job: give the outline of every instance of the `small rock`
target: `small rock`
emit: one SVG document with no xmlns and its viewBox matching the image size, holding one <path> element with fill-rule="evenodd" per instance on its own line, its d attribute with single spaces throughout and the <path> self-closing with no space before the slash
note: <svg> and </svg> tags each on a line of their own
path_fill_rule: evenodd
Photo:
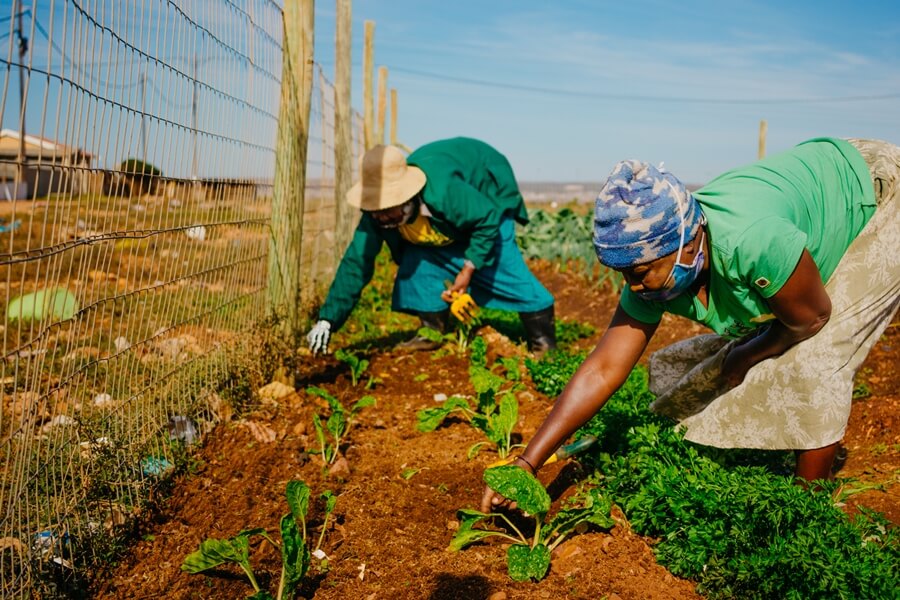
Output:
<svg viewBox="0 0 900 600">
<path fill-rule="evenodd" d="M 605 553 L 609 553 L 609 548 L 613 542 L 613 538 L 610 536 L 611 537 L 607 537 L 602 541 L 601 546 L 601 550 Z"/>
<path fill-rule="evenodd" d="M 448 520 L 446 524 L 446 528 L 451 531 L 453 531 L 458 530 L 458 529 L 460 525 L 459 521 L 455 520 Z"/>
<path fill-rule="evenodd" d="M 440 403 L 445 402 L 448 398 L 447 394 L 441 393 L 435 393 L 433 397 L 435 402 L 439 402 Z"/>
<path fill-rule="evenodd" d="M 573 543 L 567 543 L 557 548 L 554 553 L 558 559 L 566 560 L 581 553 L 582 551 L 580 547 Z"/>
<path fill-rule="evenodd" d="M 114 346 L 118 352 L 122 352 L 130 348 L 131 346 L 130 342 L 125 337 L 121 336 L 114 339 Z"/>
<path fill-rule="evenodd" d="M 376 429 L 384 429 L 386 428 L 386 424 L 383 419 L 379 418 L 374 422 L 373 427 Z"/>
<path fill-rule="evenodd" d="M 618 594 L 612 593 L 608 595 L 607 599 L 610 600 L 622 600 L 622 599 Z"/>
<path fill-rule="evenodd" d="M 507 596 L 506 592 L 502 591 L 498 592 L 496 592 L 492 594 L 488 597 L 488 600 L 507 600 Z"/>
<path fill-rule="evenodd" d="M 350 474 L 350 468 L 349 463 L 345 457 L 339 457 L 328 470 L 328 475 L 336 477 L 342 477 L 347 478 Z"/>
<path fill-rule="evenodd" d="M 316 549 L 313 553 L 312 551 L 312 556 L 318 559 L 318 560 L 322 560 L 327 558 L 327 556 L 324 551 L 320 549 Z"/>
<path fill-rule="evenodd" d="M 256 391 L 262 400 L 276 401 L 289 395 L 295 393 L 295 389 L 292 387 L 278 381 L 273 381 Z"/>
</svg>

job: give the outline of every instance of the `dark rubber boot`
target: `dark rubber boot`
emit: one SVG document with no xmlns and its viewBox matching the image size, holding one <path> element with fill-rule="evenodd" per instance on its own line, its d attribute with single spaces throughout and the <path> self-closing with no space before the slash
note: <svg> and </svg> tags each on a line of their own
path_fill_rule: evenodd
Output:
<svg viewBox="0 0 900 600">
<path fill-rule="evenodd" d="M 421 321 L 420 328 L 428 328 L 436 331 L 442 334 L 446 331 L 449 313 L 449 309 L 438 312 L 419 312 L 418 315 Z M 402 351 L 425 351 L 434 350 L 442 346 L 444 342 L 434 341 L 422 336 L 417 335 L 412 338 L 395 346 L 395 349 Z"/>
<path fill-rule="evenodd" d="M 554 312 L 554 305 L 551 305 L 547 308 L 539 311 L 531 312 L 520 312 L 519 314 L 526 333 L 528 349 L 537 356 L 543 355 L 546 351 L 551 350 L 556 348 L 556 342 Z"/>
</svg>

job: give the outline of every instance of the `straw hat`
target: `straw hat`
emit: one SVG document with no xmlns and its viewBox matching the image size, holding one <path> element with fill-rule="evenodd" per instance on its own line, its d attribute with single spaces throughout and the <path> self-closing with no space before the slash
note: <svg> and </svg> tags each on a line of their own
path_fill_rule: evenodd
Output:
<svg viewBox="0 0 900 600">
<path fill-rule="evenodd" d="M 377 211 L 400 205 L 409 200 L 425 186 L 427 176 L 420 168 L 406 164 L 406 159 L 401 150 L 393 146 L 378 145 L 366 152 L 361 163 L 361 181 L 351 187 L 346 196 L 348 204 L 366 211 Z"/>
</svg>

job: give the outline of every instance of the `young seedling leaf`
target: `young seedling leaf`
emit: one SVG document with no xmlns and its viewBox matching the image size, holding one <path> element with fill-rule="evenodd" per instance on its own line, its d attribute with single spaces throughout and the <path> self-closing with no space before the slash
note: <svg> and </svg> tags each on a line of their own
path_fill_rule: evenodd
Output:
<svg viewBox="0 0 900 600">
<path fill-rule="evenodd" d="M 326 490 L 326 491 L 322 493 L 320 497 L 325 501 L 325 516 L 332 514 L 336 506 L 337 498 L 330 490 Z"/>
<path fill-rule="evenodd" d="M 549 511 L 551 501 L 545 489 L 536 478 L 523 469 L 513 466 L 502 466 L 484 470 L 483 479 L 487 485 L 502 496 L 516 502 L 519 509 L 533 516 L 540 522 L 545 514 Z"/>
<path fill-rule="evenodd" d="M 467 451 L 467 459 L 470 460 L 476 456 L 482 447 L 486 445 L 486 442 L 477 442 L 471 446 Z"/>
<path fill-rule="evenodd" d="M 334 455 L 334 449 L 327 443 L 324 429 L 319 415 L 314 413 L 312 417 L 317 439 L 319 443 L 321 454 L 326 465 L 330 464 L 332 456 Z"/>
<path fill-rule="evenodd" d="M 185 557 L 181 569 L 186 572 L 195 574 L 220 565 L 231 562 L 241 564 L 247 564 L 249 556 L 249 542 L 247 536 L 237 536 L 226 540 L 210 538 L 201 542 L 199 549 Z"/>
<path fill-rule="evenodd" d="M 376 399 L 370 395 L 366 395 L 358 400 L 352 407 L 352 414 L 356 414 L 360 410 L 363 408 L 373 406 L 376 404 Z"/>
<path fill-rule="evenodd" d="M 421 432 L 427 432 L 434 431 L 452 412 L 457 411 L 470 412 L 471 408 L 468 401 L 464 398 L 459 396 L 453 396 L 446 400 L 441 406 L 429 409 L 424 409 L 417 412 L 417 430 Z"/>
<path fill-rule="evenodd" d="M 485 432 L 488 438 L 497 445 L 500 456 L 504 458 L 508 453 L 512 431 L 518 420 L 518 402 L 514 394 L 504 394 L 500 402 L 500 408 L 499 412 L 489 417 L 487 431 Z"/>
<path fill-rule="evenodd" d="M 511 578 L 516 581 L 541 580 L 547 573 L 550 563 L 550 552 L 546 545 L 539 544 L 532 549 L 528 545 L 517 544 L 509 547 L 507 552 L 508 572 Z"/>
<path fill-rule="evenodd" d="M 281 522 L 283 578 L 280 590 L 280 598 L 293 598 L 295 589 L 306 573 L 311 561 L 310 552 L 292 514 L 282 516 Z"/>
<path fill-rule="evenodd" d="M 494 535 L 499 535 L 499 532 L 494 532 L 489 530 L 473 529 L 474 526 L 485 519 L 490 519 L 496 516 L 489 513 L 485 513 L 471 509 L 461 509 L 457 511 L 457 517 L 461 524 L 447 548 L 452 551 L 459 551 L 473 543 Z"/>
<path fill-rule="evenodd" d="M 311 491 L 309 487 L 305 482 L 298 480 L 292 480 L 288 482 L 286 489 L 286 500 L 295 521 L 303 530 L 305 540 L 305 525 Z"/>
</svg>

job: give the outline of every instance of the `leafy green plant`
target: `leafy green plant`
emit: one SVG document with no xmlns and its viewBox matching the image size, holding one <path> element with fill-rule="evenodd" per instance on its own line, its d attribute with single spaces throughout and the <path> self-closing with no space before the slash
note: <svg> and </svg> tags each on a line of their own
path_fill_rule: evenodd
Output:
<svg viewBox="0 0 900 600">
<path fill-rule="evenodd" d="M 351 382 L 354 387 L 358 384 L 362 375 L 370 364 L 368 359 L 361 358 L 350 352 L 340 349 L 334 353 L 335 358 L 349 366 L 351 378 Z"/>
<path fill-rule="evenodd" d="M 324 424 L 321 417 L 317 414 L 313 414 L 313 422 L 320 448 L 309 452 L 321 454 L 326 467 L 334 462 L 340 452 L 341 444 L 348 434 L 357 414 L 364 408 L 375 404 L 375 398 L 367 395 L 358 400 L 348 412 L 336 398 L 323 389 L 315 386 L 309 386 L 306 392 L 318 396 L 326 400 L 331 412 Z"/>
<path fill-rule="evenodd" d="M 598 472 L 591 481 L 622 508 L 635 532 L 659 539 L 654 549 L 657 559 L 675 575 L 697 580 L 698 590 L 708 598 L 896 598 L 895 573 L 900 560 L 900 532 L 890 527 L 884 518 L 867 510 L 851 518 L 837 506 L 847 495 L 858 491 L 846 481 L 820 482 L 811 490 L 795 484 L 791 478 L 780 475 L 782 453 L 732 452 L 689 444 L 670 423 L 646 410 L 652 395 L 647 389 L 646 372 L 637 368 L 604 408 L 576 435 L 596 434 L 601 442 L 590 451 Z"/>
<path fill-rule="evenodd" d="M 285 495 L 290 512 L 282 517 L 280 523 L 280 544 L 271 537 L 264 528 L 245 529 L 228 539 L 209 538 L 201 542 L 199 549 L 185 557 L 181 569 L 194 575 L 228 563 L 238 564 L 248 578 L 255 592 L 250 598 L 258 600 L 285 600 L 293 597 L 296 589 L 308 571 L 312 561 L 312 555 L 307 544 L 307 515 L 309 507 L 310 489 L 304 481 L 293 480 L 287 483 Z M 250 562 L 249 553 L 250 538 L 260 536 L 275 547 L 281 553 L 282 567 L 278 590 L 275 596 L 260 587 Z M 325 504 L 325 516 L 316 549 L 321 545 L 327 526 L 327 522 L 336 505 L 336 498 L 329 490 L 321 494 Z"/>
<path fill-rule="evenodd" d="M 473 343 L 476 352 L 469 369 L 471 383 L 475 389 L 475 408 L 471 405 L 467 399 L 460 396 L 452 396 L 439 407 L 421 410 L 417 414 L 417 430 L 424 432 L 434 431 L 447 417 L 454 413 L 459 414 L 473 426 L 482 431 L 488 439 L 488 442 L 478 442 L 469 448 L 467 455 L 471 459 L 487 443 L 494 444 L 500 457 L 505 458 L 516 445 L 512 445 L 512 432 L 518 420 L 518 401 L 514 392 L 520 389 L 520 384 L 513 382 L 513 386 L 503 391 L 503 386 L 510 381 L 482 365 L 486 355 L 483 338 L 477 337 Z M 514 372 L 518 378 L 518 363 L 515 361 L 515 368 L 509 363 L 499 363 L 507 370 L 507 374 Z"/>
<path fill-rule="evenodd" d="M 526 358 L 525 364 L 538 391 L 552 397 L 559 396 L 587 355 L 583 352 L 575 353 L 569 353 L 559 350 L 553 350 L 546 353 L 538 360 Z"/>
<path fill-rule="evenodd" d="M 591 526 L 602 529 L 609 529 L 615 524 L 610 515 L 611 504 L 594 489 L 584 489 L 572 496 L 566 506 L 550 519 L 546 519 L 551 503 L 549 495 L 536 478 L 519 467 L 503 466 L 485 470 L 483 478 L 486 484 L 505 497 L 516 502 L 519 508 L 534 520 L 534 532 L 529 538 L 504 513 L 486 513 L 469 509 L 463 509 L 456 513 L 461 523 L 448 548 L 453 551 L 459 551 L 473 543 L 492 537 L 498 537 L 513 542 L 507 552 L 508 573 L 512 579 L 517 581 L 540 580 L 545 576 L 550 566 L 551 552 L 573 532 L 582 527 Z M 496 521 L 499 518 L 513 532 L 476 526 Z"/>
<path fill-rule="evenodd" d="M 593 226 L 593 215 L 591 211 L 576 211 L 566 207 L 554 212 L 538 209 L 529 211 L 530 219 L 528 224 L 517 229 L 517 242 L 526 258 L 539 258 L 553 261 L 560 265 L 560 270 L 564 271 L 571 265 L 582 275 L 599 283 L 609 282 L 617 287 L 623 278 L 616 272 L 598 264 L 594 250 L 590 242 Z"/>
</svg>

